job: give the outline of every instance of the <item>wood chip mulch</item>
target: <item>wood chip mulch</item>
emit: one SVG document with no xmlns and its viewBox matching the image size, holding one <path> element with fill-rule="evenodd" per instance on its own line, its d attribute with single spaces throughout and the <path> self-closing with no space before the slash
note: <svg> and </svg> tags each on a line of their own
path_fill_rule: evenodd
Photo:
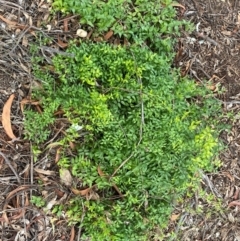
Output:
<svg viewBox="0 0 240 241">
<path fill-rule="evenodd" d="M 78 227 L 68 227 L 64 216 L 54 220 L 51 213 L 44 212 L 30 203 L 31 195 L 43 195 L 50 203 L 56 201 L 67 201 L 69 194 L 59 182 L 58 170 L 54 162 L 44 155 L 38 157 L 38 161 L 34 163 L 34 156 L 32 144 L 23 139 L 23 114 L 19 105 L 31 92 L 31 87 L 37 84 L 37 80 L 33 79 L 30 52 L 30 45 L 35 42 L 37 36 L 53 38 L 51 47 L 55 51 L 64 51 L 70 39 L 76 38 L 76 32 L 79 27 L 79 16 L 64 16 L 56 15 L 52 18 L 49 2 L 42 0 L 8 1 L 0 0 L 0 109 L 1 114 L 6 101 L 13 92 L 15 96 L 11 109 L 11 119 L 13 131 L 17 138 L 11 141 L 1 124 L 0 127 L 0 240 L 13 240 L 18 241 L 37 240 L 42 241 L 59 240 L 80 240 Z M 207 81 L 209 87 L 223 103 L 223 108 L 226 113 L 233 113 L 232 118 L 225 118 L 223 122 L 233 125 L 230 132 L 223 131 L 221 139 L 228 147 L 219 155 L 222 165 L 216 173 L 202 173 L 202 187 L 197 190 L 193 198 L 186 197 L 181 203 L 176 205 L 168 228 L 165 232 L 164 240 L 201 241 L 205 240 L 212 241 L 231 241 L 240 240 L 240 218 L 239 214 L 240 200 L 240 97 L 240 0 L 179 0 L 178 17 L 192 22 L 194 26 L 193 34 L 182 33 L 176 46 L 176 57 L 173 65 L 180 68 L 183 76 L 189 75 L 192 79 L 200 83 Z M 204 191 L 212 196 L 205 199 Z M 42 52 L 47 61 L 48 53 Z M 218 90 L 222 90 L 222 94 L 219 94 Z M 171 236 L 174 231 L 176 237 Z"/>
</svg>

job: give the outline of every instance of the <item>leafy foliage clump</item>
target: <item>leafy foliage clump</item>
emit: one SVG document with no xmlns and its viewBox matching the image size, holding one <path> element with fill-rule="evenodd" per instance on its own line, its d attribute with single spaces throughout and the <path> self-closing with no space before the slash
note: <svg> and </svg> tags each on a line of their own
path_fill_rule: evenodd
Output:
<svg viewBox="0 0 240 241">
<path fill-rule="evenodd" d="M 169 38 L 169 34 L 177 34 L 182 26 L 188 28 L 191 26 L 185 22 L 174 19 L 175 15 L 175 9 L 171 6 L 172 0 L 156 0 L 152 1 L 146 0 L 139 0 L 135 1 L 129 0 L 110 0 L 106 1 L 100 0 L 53 0 L 53 10 L 59 10 L 64 13 L 68 13 L 70 12 L 80 15 L 80 22 L 86 30 L 94 30 L 93 34 L 99 35 L 105 33 L 111 29 L 116 36 L 128 39 L 128 41 L 136 43 L 141 45 L 144 44 L 150 47 L 156 51 L 171 51 L 171 39 Z"/>
<path fill-rule="evenodd" d="M 80 47 L 74 44 L 67 50 L 75 57 L 57 56 L 53 59 L 54 71 L 45 69 L 35 71 L 36 77 L 42 80 L 42 87 L 34 92 L 35 97 L 41 100 L 43 114 L 27 110 L 25 124 L 26 136 L 34 142 L 39 142 L 39 137 L 33 137 L 36 132 L 46 134 L 41 139 L 41 143 L 47 139 L 46 128 L 53 123 L 54 114 L 61 109 L 68 121 L 69 127 L 65 136 L 59 141 L 67 150 L 69 141 L 75 142 L 77 153 L 75 157 L 62 153 L 61 166 L 70 170 L 73 175 L 81 180 L 83 188 L 92 187 L 95 193 L 95 200 L 77 197 L 72 199 L 66 209 L 70 223 L 82 225 L 83 231 L 83 239 L 89 237 L 93 240 L 148 240 L 155 235 L 154 230 L 164 227 L 167 223 L 173 202 L 195 183 L 196 175 L 199 169 L 211 170 L 214 165 L 213 159 L 218 148 L 217 125 L 214 121 L 214 117 L 219 113 L 220 105 L 208 94 L 206 89 L 197 85 L 192 81 L 186 78 L 181 78 L 178 72 L 170 67 L 172 59 L 166 54 L 158 55 L 147 48 L 112 46 L 105 44 L 80 43 Z M 44 124 L 37 126 L 38 130 L 32 130 L 32 119 L 41 120 Z"/>
</svg>

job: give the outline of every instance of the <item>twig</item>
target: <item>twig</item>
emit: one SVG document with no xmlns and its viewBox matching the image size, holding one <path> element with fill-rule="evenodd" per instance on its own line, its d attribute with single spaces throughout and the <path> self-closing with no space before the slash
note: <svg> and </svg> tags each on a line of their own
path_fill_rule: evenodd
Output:
<svg viewBox="0 0 240 241">
<path fill-rule="evenodd" d="M 47 57 L 44 52 L 46 51 L 47 52 L 51 54 L 58 54 L 60 55 L 69 57 L 74 58 L 75 55 L 72 53 L 68 53 L 61 51 L 57 50 L 57 49 L 45 46 L 41 46 L 40 49 L 47 62 L 50 64 L 52 64 L 52 62 L 51 58 Z"/>
<path fill-rule="evenodd" d="M 175 228 L 175 232 L 174 230 L 175 237 L 171 237 L 169 240 L 169 241 L 173 241 L 174 240 L 175 241 L 177 237 L 176 236 L 178 235 L 181 225 L 183 225 L 184 222 L 188 214 L 187 212 L 184 212 L 181 216 L 179 221 L 178 222 L 176 227 Z"/>
<path fill-rule="evenodd" d="M 16 7 L 20 9 L 23 9 L 23 7 L 19 5 L 14 3 L 1 0 L 0 1 L 0 3 L 5 4 L 7 7 L 8 4 Z"/>
<path fill-rule="evenodd" d="M 240 101 L 234 100 L 232 101 L 221 101 L 225 104 L 240 104 Z"/>
<path fill-rule="evenodd" d="M 199 68 L 205 75 L 210 81 L 211 77 L 207 72 L 206 74 L 205 70 L 200 67 Z"/>
<path fill-rule="evenodd" d="M 31 158 L 30 162 L 31 160 L 30 167 L 30 180 L 32 186 L 33 184 L 33 164 L 34 160 L 32 159 L 34 159 L 32 151 L 32 143 L 31 145 Z M 30 189 L 30 198 L 32 198 L 32 189 Z"/>
<path fill-rule="evenodd" d="M 0 177 L 0 182 L 9 181 L 13 179 L 17 179 L 16 176 L 9 176 L 7 177 Z"/>
<path fill-rule="evenodd" d="M 217 190 L 214 186 L 210 179 L 209 179 L 207 175 L 204 174 L 202 170 L 199 170 L 199 172 L 201 175 L 205 183 L 206 184 L 208 185 L 213 194 L 217 196 L 218 198 L 222 198 L 222 196 Z"/>
<path fill-rule="evenodd" d="M 83 202 L 82 205 L 83 211 L 81 217 L 80 224 L 81 226 L 81 222 L 82 223 L 85 216 L 85 208 Z M 77 241 L 80 241 L 81 234 L 82 228 L 80 225 L 77 238 Z"/>
<path fill-rule="evenodd" d="M 202 38 L 215 46 L 216 46 L 220 45 L 214 40 L 210 38 L 202 33 L 197 32 L 196 35 L 201 38 Z"/>
<path fill-rule="evenodd" d="M 52 139 L 50 139 L 46 144 L 45 142 L 45 146 L 46 146 L 50 143 L 54 141 L 54 140 L 59 134 L 63 129 L 64 127 L 63 125 L 57 132 Z"/>
<path fill-rule="evenodd" d="M 75 57 L 75 54 L 71 53 L 63 52 L 65 51 L 60 51 L 54 48 L 45 46 L 41 46 L 40 48 L 42 51 L 46 51 L 52 54 L 54 53 L 65 56 L 69 57 L 73 57 L 71 58 Z"/>
<path fill-rule="evenodd" d="M 21 182 L 19 177 L 15 170 L 11 164 L 11 163 L 5 155 L 0 151 L 0 155 L 4 158 L 5 161 L 12 171 L 16 177 L 19 184 L 21 184 Z"/>
<path fill-rule="evenodd" d="M 18 47 L 21 40 L 24 36 L 26 33 L 27 32 L 31 29 L 31 26 L 27 27 L 25 29 L 21 34 L 16 42 L 14 47 L 8 52 L 2 55 L 1 58 L 11 54 L 17 47 L 17 45 Z"/>
<path fill-rule="evenodd" d="M 124 160 L 121 164 L 114 172 L 111 176 L 110 178 L 114 177 L 117 172 L 131 159 L 134 154 L 134 151 L 133 151 L 128 158 Z"/>
</svg>

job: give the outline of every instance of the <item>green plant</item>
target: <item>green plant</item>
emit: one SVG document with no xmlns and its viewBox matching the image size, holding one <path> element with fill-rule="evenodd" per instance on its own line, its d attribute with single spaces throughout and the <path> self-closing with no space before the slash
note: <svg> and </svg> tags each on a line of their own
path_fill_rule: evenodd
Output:
<svg viewBox="0 0 240 241">
<path fill-rule="evenodd" d="M 39 146 L 32 146 L 31 150 L 32 152 L 33 157 L 33 161 L 36 162 L 38 158 L 38 157 L 41 153 L 41 150 L 37 147 Z M 30 115 L 31 117 L 32 112 Z"/>
<path fill-rule="evenodd" d="M 172 57 L 163 52 L 160 56 L 147 48 L 112 46 L 103 43 L 95 44 L 90 42 L 77 45 L 73 43 L 67 51 L 72 53 L 75 57 L 57 56 L 53 59 L 54 72 L 49 71 L 45 68 L 36 70 L 35 74 L 38 79 L 42 79 L 42 88 L 36 89 L 33 93 L 34 97 L 39 99 L 43 110 L 42 115 L 31 110 L 25 112 L 26 136 L 36 142 L 34 135 L 38 133 L 46 133 L 41 136 L 41 142 L 47 141 L 48 127 L 54 124 L 54 113 L 61 109 L 69 123 L 65 136 L 58 140 L 63 148 L 62 155 L 59 165 L 70 169 L 73 176 L 81 180 L 83 188 L 91 188 L 93 196 L 72 198 L 65 208 L 70 224 L 79 224 L 84 230 L 82 239 L 101 240 L 149 240 L 156 234 L 155 229 L 166 227 L 172 208 L 172 203 L 187 191 L 189 187 L 195 187 L 198 179 L 197 174 L 199 169 L 211 171 L 215 165 L 214 158 L 219 147 L 218 138 L 220 105 L 205 88 L 198 86 L 192 81 L 186 78 L 181 78 L 179 72 L 171 68 Z M 65 154 L 65 150 L 69 147 L 69 141 L 75 143 L 77 152 L 74 158 Z M 30 127 L 33 118 L 39 121 L 38 126 Z"/>
<path fill-rule="evenodd" d="M 188 29 L 191 28 L 189 23 L 182 21 L 178 21 L 174 19 L 175 15 L 175 11 L 171 5 L 172 0 L 154 0 L 156 1 L 140 0 L 135 1 L 129 0 L 108 0 L 107 2 L 102 0 L 54 0 L 52 5 L 54 10 L 59 10 L 66 14 L 70 12 L 80 15 L 80 23 L 85 26 L 88 26 L 93 29 L 95 34 L 98 35 L 107 31 L 112 30 L 116 36 L 128 39 L 128 41 L 136 43 L 140 45 L 147 45 L 159 52 L 163 51 L 170 52 L 172 39 L 168 34 L 178 34 L 181 27 L 184 26 Z"/>
<path fill-rule="evenodd" d="M 52 211 L 52 213 L 57 215 L 57 217 L 60 217 L 62 215 L 64 208 L 64 206 L 62 205 L 55 205 Z"/>
<path fill-rule="evenodd" d="M 42 197 L 38 196 L 32 196 L 31 201 L 31 203 L 35 205 L 40 208 L 45 206 L 46 204 L 46 203 Z"/>
</svg>

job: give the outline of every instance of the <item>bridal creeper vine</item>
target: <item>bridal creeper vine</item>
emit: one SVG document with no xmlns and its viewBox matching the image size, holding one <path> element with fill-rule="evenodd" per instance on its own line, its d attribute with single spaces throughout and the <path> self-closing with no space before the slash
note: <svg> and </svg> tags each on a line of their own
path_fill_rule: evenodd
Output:
<svg viewBox="0 0 240 241">
<path fill-rule="evenodd" d="M 89 1 L 57 0 L 53 2 L 53 7 L 64 12 L 75 12 L 81 15 L 81 21 L 87 28 L 96 27 L 98 35 L 112 27 L 116 36 L 129 38 L 130 46 L 116 46 L 105 43 L 79 42 L 73 41 L 67 50 L 73 57 L 58 55 L 52 59 L 53 68 L 39 68 L 41 59 L 33 59 L 35 77 L 42 81 L 42 87 L 33 91 L 33 98 L 40 100 L 43 113 L 30 110 L 25 111 L 25 136 L 37 145 L 44 144 L 54 132 L 52 126 L 59 121 L 55 113 L 61 111 L 68 124 L 64 135 L 57 142 L 63 147 L 59 167 L 68 169 L 81 183 L 82 189 L 92 187 L 96 198 L 87 198 L 79 196 L 73 196 L 68 204 L 55 206 L 53 211 L 59 215 L 66 211 L 69 224 L 82 226 L 82 240 L 131 240 L 150 240 L 158 235 L 156 230 L 164 228 L 167 224 L 174 202 L 189 189 L 197 186 L 197 174 L 199 169 L 211 171 L 217 163 L 215 158 L 219 147 L 218 136 L 220 128 L 217 120 L 222 107 L 204 87 L 197 86 L 193 80 L 181 78 L 178 70 L 171 68 L 173 58 L 171 34 L 185 24 L 174 20 L 175 12 L 170 5 L 171 1 L 100 1 Z M 75 155 L 69 155 L 69 142 L 75 143 Z M 39 51 L 34 46 L 33 55 Z M 105 174 L 100 175 L 99 168 Z"/>
</svg>

